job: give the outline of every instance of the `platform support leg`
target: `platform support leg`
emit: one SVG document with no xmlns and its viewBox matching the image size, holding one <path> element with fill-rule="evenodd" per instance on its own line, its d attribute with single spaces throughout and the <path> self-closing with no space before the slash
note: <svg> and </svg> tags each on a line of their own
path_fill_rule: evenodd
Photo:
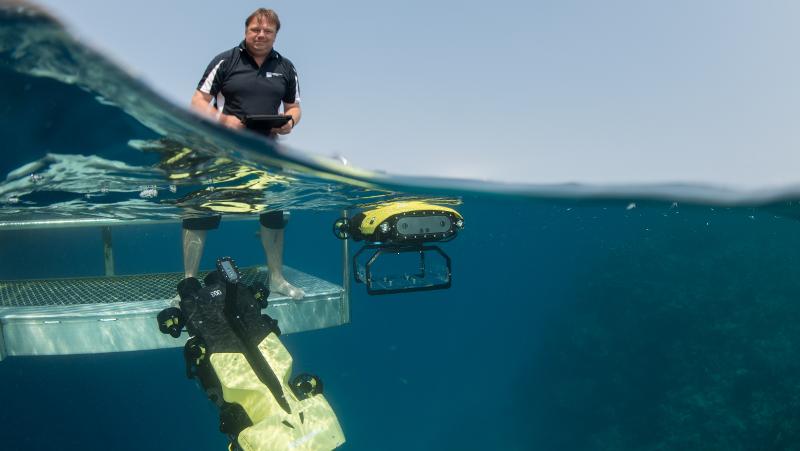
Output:
<svg viewBox="0 0 800 451">
<path fill-rule="evenodd" d="M 102 227 L 102 234 L 104 254 L 104 260 L 105 276 L 112 276 L 115 274 L 111 228 L 107 226 Z"/>
<path fill-rule="evenodd" d="M 343 289 L 341 319 L 343 324 L 349 324 L 351 319 L 350 316 L 350 268 L 349 245 L 349 239 L 344 239 L 342 242 L 342 255 L 343 277 L 342 285 Z M 348 211 L 344 210 L 342 213 L 342 217 L 348 218 Z"/>
</svg>

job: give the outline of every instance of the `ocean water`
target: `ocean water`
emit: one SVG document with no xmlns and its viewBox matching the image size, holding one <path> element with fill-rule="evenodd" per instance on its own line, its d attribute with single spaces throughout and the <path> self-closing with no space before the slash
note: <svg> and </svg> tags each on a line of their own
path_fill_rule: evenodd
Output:
<svg viewBox="0 0 800 451">
<path fill-rule="evenodd" d="M 332 281 L 341 280 L 340 242 L 331 235 L 331 226 L 344 207 L 355 210 L 391 199 L 422 198 L 456 207 L 467 220 L 459 238 L 442 246 L 453 260 L 453 286 L 447 290 L 373 297 L 354 283 L 350 325 L 281 337 L 294 359 L 294 373 L 313 372 L 323 378 L 327 395 L 347 438 L 342 450 L 800 450 L 799 277 L 800 226 L 796 202 L 790 197 L 739 196 L 705 187 L 655 187 L 509 186 L 393 177 L 361 171 L 322 158 L 293 153 L 269 142 L 214 127 L 163 101 L 141 84 L 73 40 L 43 15 L 2 5 L 0 9 L 0 65 L 3 156 L 0 169 L 0 222 L 85 218 L 167 219 L 210 206 L 235 205 L 237 209 L 284 208 L 292 211 L 285 254 L 287 264 Z M 0 449 L 7 450 L 205 450 L 226 449 L 227 439 L 217 431 L 217 411 L 193 381 L 185 379 L 181 349 L 57 357 L 10 357 L 0 363 Z M 83 276 L 103 273 L 101 236 L 96 228 L 0 230 L 0 280 Z M 113 232 L 117 274 L 181 271 L 180 227 L 176 223 L 116 227 Z M 210 235 L 201 266 L 209 269 L 217 256 L 232 255 L 243 266 L 264 263 L 254 221 L 225 221 Z M 189 159 L 167 163 L 185 147 L 193 149 Z M 267 177 L 268 189 L 253 188 Z M 190 177 L 168 178 L 184 170 Z"/>
</svg>

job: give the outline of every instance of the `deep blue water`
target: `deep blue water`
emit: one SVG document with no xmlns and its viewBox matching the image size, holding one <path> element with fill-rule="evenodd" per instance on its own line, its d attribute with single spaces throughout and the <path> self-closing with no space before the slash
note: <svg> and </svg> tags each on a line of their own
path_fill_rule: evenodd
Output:
<svg viewBox="0 0 800 451">
<path fill-rule="evenodd" d="M 369 297 L 361 285 L 353 285 L 351 325 L 281 337 L 294 358 L 294 371 L 319 374 L 346 436 L 345 450 L 800 450 L 800 365 L 797 358 L 800 283 L 797 276 L 800 229 L 793 202 L 731 207 L 647 199 L 634 193 L 614 199 L 571 199 L 451 187 L 440 189 L 431 183 L 405 187 L 416 196 L 443 196 L 458 203 L 467 227 L 455 241 L 443 245 L 453 260 L 453 285 L 450 290 Z M 3 27 L 23 30 L 0 36 L 0 76 L 6 100 L 2 128 L 5 148 L 2 170 L 5 174 L 48 155 L 97 155 L 109 161 L 124 161 L 132 168 L 96 170 L 90 178 L 79 163 L 64 178 L 81 183 L 71 185 L 54 176 L 64 169 L 51 161 L 36 170 L 48 177 L 43 183 L 13 185 L 27 174 L 0 183 L 0 220 L 58 215 L 177 214 L 179 199 L 202 183 L 180 185 L 173 197 L 151 169 L 158 161 L 157 155 L 132 149 L 128 140 L 151 140 L 162 136 L 215 149 L 234 142 L 249 151 L 233 155 L 264 169 L 274 162 L 299 164 L 262 142 L 214 130 L 152 97 L 144 88 L 86 55 L 63 35 L 41 38 L 53 24 L 2 13 Z M 224 450 L 228 441 L 217 430 L 217 411 L 193 381 L 185 379 L 181 349 L 83 356 L 8 358 L 0 363 L 0 449 Z M 330 232 L 342 206 L 359 207 L 381 192 L 388 198 L 403 192 L 402 184 L 336 185 L 318 166 L 296 176 L 304 197 L 289 189 L 269 199 L 292 206 L 292 219 L 287 234 L 286 264 L 335 282 L 341 278 L 340 245 Z M 103 271 L 101 232 L 85 229 L 0 231 L 0 280 L 97 274 Z M 117 274 L 181 270 L 179 225 L 118 226 L 113 232 Z M 209 238 L 201 267 L 210 268 L 216 256 L 231 255 L 243 266 L 264 263 L 254 221 L 226 221 Z M 43 63 L 42 48 L 61 56 L 60 71 L 80 81 L 69 83 L 52 75 L 33 76 Z M 141 202 L 137 183 L 127 176 L 158 184 L 159 199 Z M 164 110 L 177 117 L 173 123 L 158 114 Z"/>
<path fill-rule="evenodd" d="M 461 210 L 469 222 L 466 232 L 446 247 L 454 262 L 454 286 L 448 291 L 371 297 L 355 285 L 351 325 L 283 337 L 295 360 L 295 372 L 312 371 L 324 378 L 327 396 L 338 415 L 348 440 L 342 449 L 520 449 L 793 449 L 798 443 L 796 328 L 800 310 L 795 299 L 800 289 L 796 276 L 797 222 L 754 209 L 717 209 L 654 203 L 626 211 L 624 203 L 547 202 L 507 197 L 473 195 L 465 198 Z M 216 432 L 216 413 L 193 382 L 184 379 L 180 349 L 105 355 L 7 359 L 0 364 L 4 404 L 0 419 L 7 442 L 23 449 L 158 449 L 168 437 L 179 442 L 176 449 L 222 449 L 226 440 Z M 2 241 L 3 276 L 34 269 L 10 265 L 14 255 L 36 263 L 41 275 L 65 275 L 102 270 L 97 232 L 13 232 L 13 239 Z M 116 228 L 115 247 L 119 273 L 180 269 L 178 226 Z M 328 230 L 333 212 L 294 215 L 288 234 L 287 263 L 337 281 L 339 246 Z M 262 262 L 253 222 L 227 222 L 210 238 L 203 266 L 209 268 L 215 255 L 235 255 L 242 265 Z"/>
</svg>

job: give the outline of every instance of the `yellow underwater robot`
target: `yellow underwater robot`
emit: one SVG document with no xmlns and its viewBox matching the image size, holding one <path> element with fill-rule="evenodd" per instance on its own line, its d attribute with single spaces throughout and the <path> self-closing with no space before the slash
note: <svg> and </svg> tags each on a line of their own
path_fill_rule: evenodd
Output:
<svg viewBox="0 0 800 451">
<path fill-rule="evenodd" d="M 216 269 L 204 278 L 205 287 L 195 278 L 186 278 L 178 284 L 179 306 L 165 309 L 158 316 L 159 330 L 178 338 L 185 326 L 190 336 L 184 348 L 187 376 L 198 379 L 208 397 L 219 407 L 220 431 L 228 435 L 231 451 L 290 450 L 331 450 L 343 444 L 345 439 L 337 418 L 324 396 L 321 379 L 313 375 L 301 374 L 290 380 L 293 359 L 279 339 L 280 331 L 276 320 L 260 312 L 267 306 L 268 288 L 259 283 L 249 286 L 242 283 L 239 271 L 232 259 L 228 257 L 217 260 Z"/>
<path fill-rule="evenodd" d="M 353 257 L 353 272 L 355 280 L 366 285 L 369 294 L 386 294 L 413 291 L 444 289 L 451 287 L 451 259 L 439 247 L 426 243 L 443 242 L 453 240 L 464 227 L 464 218 L 454 209 L 419 201 L 389 203 L 357 214 L 351 218 L 342 217 L 334 223 L 333 230 L 335 236 L 340 239 L 352 238 L 366 243 Z M 395 272 L 396 267 L 407 268 L 414 267 L 413 271 Z M 373 251 L 365 261 L 364 256 L 366 251 Z"/>
</svg>

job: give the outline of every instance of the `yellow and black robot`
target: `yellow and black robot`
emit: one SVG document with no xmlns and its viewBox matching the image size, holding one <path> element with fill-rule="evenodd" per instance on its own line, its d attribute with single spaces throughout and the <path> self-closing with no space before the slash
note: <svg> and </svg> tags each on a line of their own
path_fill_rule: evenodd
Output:
<svg viewBox="0 0 800 451">
<path fill-rule="evenodd" d="M 451 208 L 418 201 L 403 201 L 384 204 L 357 214 L 351 218 L 344 217 L 337 220 L 333 227 L 334 235 L 341 240 L 352 238 L 366 243 L 353 257 L 353 272 L 355 280 L 366 285 L 369 294 L 387 294 L 414 291 L 445 289 L 451 287 L 451 258 L 437 246 L 429 244 L 449 241 L 455 238 L 464 227 L 464 219 L 460 213 Z M 413 264 L 413 271 L 400 272 L 384 271 L 377 262 L 381 257 L 392 256 L 402 256 L 407 254 L 418 255 Z M 408 262 L 399 257 L 400 266 L 409 267 Z M 364 255 L 370 256 L 366 261 L 361 261 Z"/>
<path fill-rule="evenodd" d="M 337 417 L 323 395 L 323 385 L 318 377 L 303 373 L 290 380 L 293 359 L 279 339 L 280 333 L 277 321 L 261 313 L 266 308 L 269 291 L 263 284 L 245 285 L 233 260 L 228 257 L 218 259 L 215 270 L 204 278 L 205 287 L 195 278 L 186 278 L 178 284 L 179 306 L 163 310 L 158 316 L 159 330 L 178 338 L 185 327 L 190 336 L 184 348 L 187 376 L 198 380 L 209 398 L 218 406 L 220 415 L 220 430 L 230 438 L 230 451 L 291 450 L 332 450 L 344 443 L 345 439 Z"/>
</svg>

